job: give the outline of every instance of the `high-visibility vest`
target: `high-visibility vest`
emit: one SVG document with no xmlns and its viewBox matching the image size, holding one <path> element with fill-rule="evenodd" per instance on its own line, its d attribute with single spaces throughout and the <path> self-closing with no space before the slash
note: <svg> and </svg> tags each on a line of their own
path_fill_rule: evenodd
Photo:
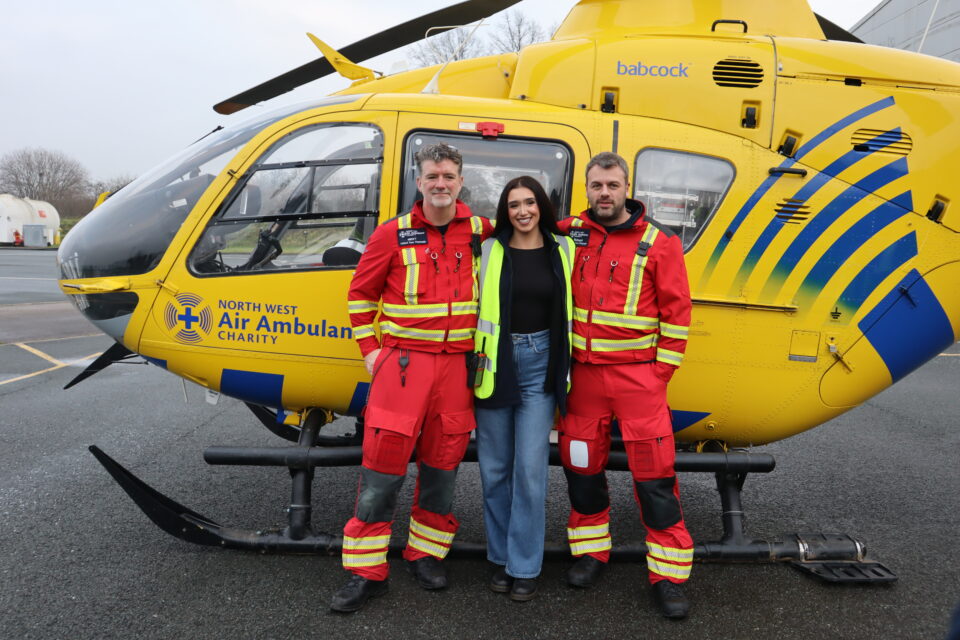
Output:
<svg viewBox="0 0 960 640">
<path fill-rule="evenodd" d="M 495 236 L 483 242 L 480 270 L 480 302 L 479 315 L 475 340 L 475 352 L 483 355 L 480 385 L 475 388 L 475 395 L 479 398 L 489 398 L 495 390 L 497 369 L 497 360 L 501 328 L 500 286 L 504 254 L 504 246 Z M 568 358 L 571 352 L 573 339 L 572 328 L 573 304 L 570 284 L 575 247 L 573 242 L 569 237 L 550 234 L 558 245 L 563 272 L 566 294 L 564 304 L 567 336 Z"/>
</svg>

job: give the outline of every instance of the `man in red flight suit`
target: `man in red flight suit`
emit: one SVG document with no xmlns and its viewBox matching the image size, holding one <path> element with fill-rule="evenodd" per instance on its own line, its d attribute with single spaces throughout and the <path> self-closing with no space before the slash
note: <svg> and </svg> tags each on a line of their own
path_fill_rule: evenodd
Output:
<svg viewBox="0 0 960 640">
<path fill-rule="evenodd" d="M 693 542 L 684 524 L 673 466 L 675 455 L 671 416 L 666 401 L 666 385 L 683 358 L 690 319 L 691 300 L 680 238 L 648 217 L 641 202 L 627 199 L 629 183 L 627 165 L 619 155 L 607 152 L 596 155 L 586 166 L 588 210 L 559 223 L 577 244 L 572 286 L 574 305 L 572 385 L 567 414 L 561 421 L 559 443 L 571 504 L 567 532 L 572 554 L 578 558 L 566 576 L 570 585 L 587 588 L 598 578 L 610 555 L 609 502 L 605 473 L 610 444 L 612 418 L 618 418 L 643 522 L 647 530 L 647 565 L 655 599 L 665 617 L 684 618 L 690 607 L 680 585 L 688 578 L 693 558 Z"/>
<path fill-rule="evenodd" d="M 385 222 L 374 231 L 359 262 L 347 297 L 353 331 L 372 381 L 366 409 L 361 476 L 355 513 L 344 528 L 342 563 L 353 576 L 332 598 L 331 609 L 343 612 L 355 611 L 387 589 L 387 554 L 397 495 L 403 483 L 412 452 L 417 451 L 418 476 L 404 559 L 423 589 L 441 589 L 448 586 L 443 561 L 460 524 L 451 512 L 456 472 L 475 426 L 472 387 L 467 384 L 466 356 L 473 351 L 478 308 L 477 272 L 481 241 L 493 231 L 489 220 L 475 215 L 457 197 L 463 185 L 461 154 L 443 143 L 423 148 L 415 155 L 418 169 L 417 187 L 424 197 L 410 212 Z M 373 324 L 382 303 L 379 321 L 381 341 L 377 339 Z"/>
</svg>

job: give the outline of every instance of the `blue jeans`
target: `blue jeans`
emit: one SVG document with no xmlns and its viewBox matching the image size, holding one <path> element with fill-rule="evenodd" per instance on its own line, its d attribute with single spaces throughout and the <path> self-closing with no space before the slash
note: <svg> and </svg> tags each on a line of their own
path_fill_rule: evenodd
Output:
<svg viewBox="0 0 960 640">
<path fill-rule="evenodd" d="M 544 391 L 550 344 L 550 330 L 533 334 L 512 334 L 514 363 L 517 369 L 522 400 L 520 405 L 494 409 L 476 408 L 477 426 L 476 435 L 484 501 L 484 519 L 487 541 L 487 557 L 490 562 L 506 567 L 507 574 L 515 578 L 535 578 L 540 574 L 543 557 L 545 529 L 545 502 L 549 463 L 549 438 L 555 411 L 555 396 Z"/>
</svg>

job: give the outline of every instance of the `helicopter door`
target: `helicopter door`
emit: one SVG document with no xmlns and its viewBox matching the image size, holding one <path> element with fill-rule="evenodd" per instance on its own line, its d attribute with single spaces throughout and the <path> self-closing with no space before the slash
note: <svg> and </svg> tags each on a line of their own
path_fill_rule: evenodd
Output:
<svg viewBox="0 0 960 640">
<path fill-rule="evenodd" d="M 567 216 L 571 205 L 572 172 L 575 157 L 589 158 L 589 148 L 582 134 L 572 127 L 539 122 L 501 121 L 490 124 L 503 126 L 503 132 L 483 137 L 477 130 L 477 118 L 461 118 L 413 114 L 400 114 L 400 131 L 407 130 L 402 148 L 402 170 L 399 211 L 408 211 L 420 196 L 415 184 L 416 170 L 414 155 L 421 147 L 440 142 L 456 147 L 463 156 L 464 186 L 459 197 L 477 214 L 494 219 L 501 189 L 509 180 L 522 175 L 534 176 L 543 185 L 560 218 Z"/>
<path fill-rule="evenodd" d="M 171 270 L 141 344 L 149 350 L 228 350 L 290 360 L 319 357 L 356 360 L 358 356 L 345 303 L 352 272 L 377 221 L 383 195 L 383 158 L 392 148 L 391 134 L 395 115 L 351 114 L 353 121 L 322 121 L 283 132 L 243 175 L 206 224 L 192 239 L 190 248 Z M 230 353 L 219 352 L 217 357 L 223 361 Z"/>
</svg>

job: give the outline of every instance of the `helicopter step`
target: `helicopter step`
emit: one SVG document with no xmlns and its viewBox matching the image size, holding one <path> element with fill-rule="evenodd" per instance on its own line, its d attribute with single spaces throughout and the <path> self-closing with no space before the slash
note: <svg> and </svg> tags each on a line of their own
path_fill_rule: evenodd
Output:
<svg viewBox="0 0 960 640">
<path fill-rule="evenodd" d="M 200 545 L 265 552 L 336 555 L 341 551 L 341 536 L 313 531 L 311 497 L 315 467 L 358 466 L 362 457 L 362 446 L 316 446 L 320 420 L 308 420 L 300 431 L 297 445 L 284 447 L 209 447 L 203 452 L 206 463 L 220 465 L 284 466 L 290 469 L 292 484 L 287 526 L 283 529 L 258 531 L 226 527 L 181 505 L 152 488 L 94 445 L 89 450 L 141 509 L 158 527 L 177 538 Z M 722 506 L 723 535 L 720 540 L 695 544 L 694 559 L 703 562 L 743 562 L 760 563 L 789 562 L 809 574 L 830 582 L 859 583 L 888 582 L 897 578 L 882 564 L 865 561 L 866 547 L 860 540 L 841 534 L 798 534 L 772 541 L 747 538 L 744 531 L 744 515 L 740 499 L 741 490 L 748 473 L 767 473 L 775 468 L 773 455 L 745 451 L 699 452 L 677 452 L 675 467 L 677 471 L 715 473 Z M 611 553 L 612 561 L 642 561 L 646 554 L 645 544 L 618 545 Z M 485 558 L 485 544 L 457 541 L 451 552 L 460 557 Z M 567 545 L 547 543 L 544 557 L 551 559 L 569 558 Z M 625 452 L 612 450 L 607 469 L 628 470 Z M 463 460 L 467 462 L 477 461 L 476 444 L 471 443 Z M 560 465 L 559 450 L 552 444 L 550 463 Z M 391 543 L 390 552 L 399 553 L 404 545 L 403 540 Z"/>
</svg>

